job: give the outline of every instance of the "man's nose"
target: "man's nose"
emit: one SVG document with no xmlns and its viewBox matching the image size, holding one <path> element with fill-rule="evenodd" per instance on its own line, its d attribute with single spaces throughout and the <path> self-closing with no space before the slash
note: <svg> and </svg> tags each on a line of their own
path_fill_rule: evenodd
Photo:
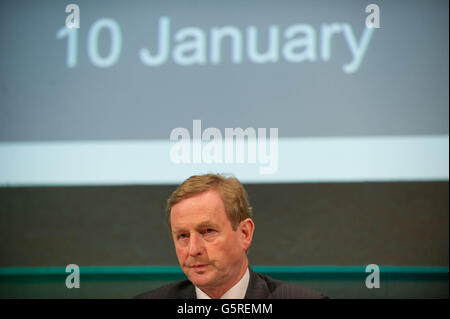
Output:
<svg viewBox="0 0 450 319">
<path fill-rule="evenodd" d="M 203 243 L 202 238 L 199 237 L 198 234 L 193 234 L 190 236 L 189 245 L 189 255 L 192 256 L 198 256 L 202 254 L 203 248 Z"/>
</svg>

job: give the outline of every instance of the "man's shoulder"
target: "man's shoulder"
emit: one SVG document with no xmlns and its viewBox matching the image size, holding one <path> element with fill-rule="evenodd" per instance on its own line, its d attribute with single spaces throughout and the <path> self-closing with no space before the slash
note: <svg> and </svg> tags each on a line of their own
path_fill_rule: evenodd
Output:
<svg viewBox="0 0 450 319">
<path fill-rule="evenodd" d="M 263 299 L 267 298 L 280 299 L 320 299 L 329 298 L 318 292 L 292 283 L 273 279 L 267 275 L 251 271 L 251 279 L 247 291 L 246 298 L 251 299 Z M 138 295 L 133 298 L 137 299 L 196 299 L 195 287 L 188 279 L 176 282 L 161 287 Z"/>
<path fill-rule="evenodd" d="M 153 290 L 145 292 L 134 297 L 136 299 L 190 299 L 195 298 L 195 289 L 192 283 L 188 280 L 183 280 L 173 283 L 169 284 Z"/>
<path fill-rule="evenodd" d="M 270 293 L 270 298 L 279 299 L 325 299 L 329 298 L 318 292 L 313 290 L 299 285 L 274 279 L 264 274 L 259 273 L 255 273 L 259 280 L 263 280 L 267 286 Z"/>
</svg>

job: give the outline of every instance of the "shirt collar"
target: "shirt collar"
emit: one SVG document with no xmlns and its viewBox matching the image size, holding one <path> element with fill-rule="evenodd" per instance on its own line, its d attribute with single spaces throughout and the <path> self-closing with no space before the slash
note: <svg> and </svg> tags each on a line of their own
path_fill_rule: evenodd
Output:
<svg viewBox="0 0 450 319">
<path fill-rule="evenodd" d="M 224 294 L 220 299 L 244 299 L 249 283 L 250 276 L 249 274 L 249 270 L 248 267 L 244 275 L 238 283 L 237 283 Z M 196 296 L 197 294 L 197 299 L 211 299 L 210 297 L 199 288 L 195 286 Z"/>
</svg>

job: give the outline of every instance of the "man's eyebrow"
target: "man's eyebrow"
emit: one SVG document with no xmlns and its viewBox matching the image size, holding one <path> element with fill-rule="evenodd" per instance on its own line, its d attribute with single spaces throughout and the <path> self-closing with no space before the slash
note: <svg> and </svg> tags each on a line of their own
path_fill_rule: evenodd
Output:
<svg viewBox="0 0 450 319">
<path fill-rule="evenodd" d="M 209 221 L 205 221 L 200 223 L 195 226 L 196 229 L 213 228 L 217 229 L 220 226 L 216 223 L 210 222 Z M 188 230 L 183 227 L 179 227 L 181 228 L 174 227 L 172 233 L 188 232 L 186 231 Z"/>
<path fill-rule="evenodd" d="M 208 227 L 215 228 L 219 228 L 219 225 L 215 223 L 211 222 L 203 222 L 199 224 L 195 227 L 198 228 L 204 228 Z"/>
<path fill-rule="evenodd" d="M 177 227 L 173 227 L 172 232 L 173 233 L 177 233 L 184 232 L 188 231 L 186 229 L 182 227 L 178 228 Z"/>
</svg>

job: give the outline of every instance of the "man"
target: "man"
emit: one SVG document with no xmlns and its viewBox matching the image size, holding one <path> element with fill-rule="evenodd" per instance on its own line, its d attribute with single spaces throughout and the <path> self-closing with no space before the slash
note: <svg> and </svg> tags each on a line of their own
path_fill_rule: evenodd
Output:
<svg viewBox="0 0 450 319">
<path fill-rule="evenodd" d="M 248 259 L 246 253 L 250 246 L 255 226 L 251 218 L 251 208 L 248 201 L 246 192 L 241 183 L 235 178 L 212 174 L 197 176 L 192 176 L 182 183 L 172 194 L 167 203 L 167 214 L 169 226 L 174 243 L 179 263 L 188 280 L 177 282 L 140 295 L 135 298 L 196 299 L 242 299 L 285 298 L 326 298 L 320 293 L 292 284 L 274 280 L 265 275 L 256 273 L 249 268 Z"/>
</svg>

